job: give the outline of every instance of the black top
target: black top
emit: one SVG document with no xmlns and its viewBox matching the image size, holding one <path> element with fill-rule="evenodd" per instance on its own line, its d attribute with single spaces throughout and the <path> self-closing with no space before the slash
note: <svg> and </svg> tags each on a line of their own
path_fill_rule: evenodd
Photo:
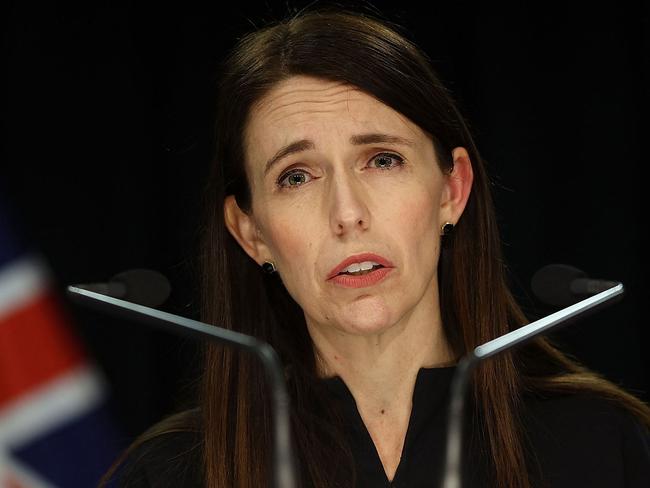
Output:
<svg viewBox="0 0 650 488">
<path fill-rule="evenodd" d="M 555 488 L 646 488 L 650 487 L 650 434 L 625 410 L 607 401 L 579 394 L 542 399 L 526 398 L 523 416 L 525 434 L 544 479 L 532 478 L 533 486 Z M 391 484 L 387 478 L 373 442 L 359 414 L 353 396 L 339 376 L 323 380 L 333 394 L 342 401 L 346 431 L 356 462 L 357 488 L 409 487 L 407 488 L 439 487 L 445 442 L 449 387 L 455 367 L 442 368 L 422 368 L 418 373 L 414 390 L 412 410 L 401 460 Z M 146 487 L 202 487 L 200 479 L 201 437 L 199 433 L 179 432 L 163 435 L 147 443 L 147 453 L 138 460 L 139 454 L 133 455 L 133 470 L 119 486 Z M 486 462 L 485 451 L 471 451 L 468 446 L 464 459 L 465 487 L 485 487 L 485 471 L 481 463 Z"/>
</svg>

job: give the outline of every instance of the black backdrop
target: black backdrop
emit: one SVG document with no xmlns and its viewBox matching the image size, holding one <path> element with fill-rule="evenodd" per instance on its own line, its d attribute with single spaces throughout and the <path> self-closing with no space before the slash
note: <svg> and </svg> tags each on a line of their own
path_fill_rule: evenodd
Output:
<svg viewBox="0 0 650 488">
<path fill-rule="evenodd" d="M 241 32 L 286 13 L 285 2 L 243 2 L 236 6 L 179 2 L 175 5 L 111 2 L 75 8 L 52 2 L 17 2 L 4 6 L 2 190 L 12 203 L 25 232 L 49 261 L 58 291 L 70 283 L 102 281 L 120 271 L 137 267 L 156 268 L 169 276 L 175 290 L 163 309 L 196 318 L 196 289 L 191 271 L 198 211 L 198 196 L 209 160 L 214 67 Z M 421 2 L 373 2 L 389 18 L 408 27 L 413 39 L 426 50 L 469 119 L 481 151 L 490 165 L 506 257 L 514 289 L 530 316 L 547 312 L 530 297 L 529 281 L 536 268 L 555 262 L 573 264 L 595 277 L 623 280 L 628 290 L 624 301 L 555 335 L 573 355 L 600 373 L 648 400 L 648 333 L 644 307 L 648 294 L 643 267 L 647 244 L 645 154 L 648 83 L 648 7 L 644 4 L 613 2 L 584 10 L 540 2 L 501 9 L 490 2 L 430 2 L 427 10 Z M 69 304 L 74 326 L 105 375 L 113 392 L 113 408 L 129 436 L 191 401 L 199 369 L 198 347 L 195 343 Z M 289 2 L 295 8 L 306 2 Z"/>
</svg>

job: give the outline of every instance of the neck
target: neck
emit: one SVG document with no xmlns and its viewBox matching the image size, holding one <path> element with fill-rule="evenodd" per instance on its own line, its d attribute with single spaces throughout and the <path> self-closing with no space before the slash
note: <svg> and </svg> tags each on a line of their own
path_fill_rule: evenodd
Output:
<svg viewBox="0 0 650 488">
<path fill-rule="evenodd" d="M 313 342 L 320 375 L 325 377 L 340 376 L 353 396 L 359 413 L 374 443 L 388 479 L 392 480 L 400 460 L 411 413 L 414 388 L 419 370 L 423 367 L 443 367 L 454 363 L 454 357 L 444 335 L 437 301 L 423 302 L 401 318 L 398 322 L 371 332 L 357 333 L 330 325 L 320 326 L 306 318 L 307 326 Z M 437 297 L 437 292 L 428 295 Z"/>
<path fill-rule="evenodd" d="M 308 326 L 315 348 L 319 373 L 323 377 L 340 376 L 352 393 L 360 409 L 376 411 L 403 409 L 409 407 L 417 375 L 420 368 L 449 366 L 455 363 L 454 356 L 444 336 L 439 313 L 432 315 L 428 314 L 427 320 L 412 316 L 404 318 L 399 322 L 380 332 L 367 335 L 346 334 L 326 328 Z"/>
</svg>

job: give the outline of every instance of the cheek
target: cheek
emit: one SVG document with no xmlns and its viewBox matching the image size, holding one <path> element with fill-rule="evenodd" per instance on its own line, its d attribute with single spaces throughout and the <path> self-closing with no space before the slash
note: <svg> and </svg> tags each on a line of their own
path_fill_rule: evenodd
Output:
<svg viewBox="0 0 650 488">
<path fill-rule="evenodd" d="M 271 241 L 270 246 L 281 276 L 289 291 L 299 283 L 307 281 L 312 278 L 312 271 L 315 265 L 315 244 L 313 239 L 318 235 L 317 229 L 305 224 L 305 220 L 296 216 L 289 218 L 276 218 L 268 233 Z"/>
<path fill-rule="evenodd" d="M 439 214 L 435 198 L 426 188 L 402 196 L 399 206 L 390 210 L 386 207 L 385 212 L 390 212 L 390 222 L 387 221 L 387 225 L 391 231 L 391 235 L 397 240 L 404 251 L 408 273 L 419 273 L 423 272 L 427 275 L 435 270 L 428 267 L 428 263 L 434 266 L 438 259 L 439 237 Z"/>
<path fill-rule="evenodd" d="M 255 211 L 264 239 L 278 265 L 282 263 L 285 267 L 297 261 L 302 261 L 302 256 L 314 245 L 310 240 L 316 230 L 313 225 L 313 217 L 309 218 L 309 210 L 303 205 L 291 205 L 284 203 L 279 204 L 268 200 L 260 200 Z"/>
<path fill-rule="evenodd" d="M 387 199 L 389 205 L 383 205 L 383 209 L 379 212 L 378 217 L 394 229 L 394 235 L 401 236 L 409 240 L 426 236 L 435 237 L 439 219 L 435 196 L 425 188 L 418 188 Z"/>
</svg>

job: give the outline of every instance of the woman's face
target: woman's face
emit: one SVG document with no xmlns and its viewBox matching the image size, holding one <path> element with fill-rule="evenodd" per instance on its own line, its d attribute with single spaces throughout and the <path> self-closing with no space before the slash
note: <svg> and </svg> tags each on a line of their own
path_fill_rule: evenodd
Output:
<svg viewBox="0 0 650 488">
<path fill-rule="evenodd" d="M 464 207 L 471 184 L 471 165 L 463 148 L 454 149 L 455 168 L 451 176 L 442 173 L 431 139 L 416 125 L 399 113 L 353 86 L 297 75 L 276 85 L 251 111 L 245 133 L 246 168 L 252 195 L 252 211 L 247 214 L 241 211 L 232 196 L 226 200 L 225 211 L 228 228 L 248 254 L 260 264 L 266 260 L 273 261 L 287 290 L 303 309 L 309 325 L 359 335 L 379 333 L 407 318 L 420 315 L 424 318 L 437 311 L 438 295 L 436 272 L 439 254 L 440 228 L 446 221 L 456 223 Z M 372 265 L 372 270 L 359 270 L 356 262 L 364 269 Z"/>
</svg>

